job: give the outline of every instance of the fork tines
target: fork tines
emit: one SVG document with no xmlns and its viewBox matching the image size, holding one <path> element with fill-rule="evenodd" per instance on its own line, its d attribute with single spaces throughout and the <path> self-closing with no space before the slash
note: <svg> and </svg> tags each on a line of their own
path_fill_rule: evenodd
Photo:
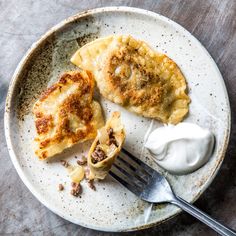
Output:
<svg viewBox="0 0 236 236">
<path fill-rule="evenodd" d="M 154 172 L 154 170 L 134 156 L 134 155 L 122 148 L 122 152 L 121 152 L 109 173 L 114 178 L 119 182 L 122 184 L 131 191 L 137 195 L 140 195 L 143 189 L 147 184 L 149 180 Z"/>
</svg>

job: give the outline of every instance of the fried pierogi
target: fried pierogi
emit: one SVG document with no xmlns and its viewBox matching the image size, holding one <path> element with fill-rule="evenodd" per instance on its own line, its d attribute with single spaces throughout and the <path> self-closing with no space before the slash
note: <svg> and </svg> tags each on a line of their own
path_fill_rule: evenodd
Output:
<svg viewBox="0 0 236 236">
<path fill-rule="evenodd" d="M 115 35 L 101 38 L 89 43 L 82 47 L 75 53 L 71 59 L 72 63 L 83 69 L 91 71 L 95 79 L 101 94 L 106 98 L 113 102 L 121 105 L 130 111 L 141 115 L 145 117 L 154 118 L 166 123 L 176 124 L 183 120 L 189 109 L 188 107 L 190 100 L 186 92 L 187 88 L 185 77 L 184 77 L 176 63 L 164 54 L 156 52 L 149 47 L 144 41 L 137 40 L 130 36 L 120 35 Z"/>
<path fill-rule="evenodd" d="M 119 112 L 113 112 L 111 116 L 107 121 L 105 126 L 99 129 L 96 137 L 89 151 L 88 156 L 88 164 L 90 171 L 90 179 L 104 179 L 108 173 L 117 156 L 118 156 L 121 150 L 125 137 L 124 125 L 122 125 Z"/>
<path fill-rule="evenodd" d="M 35 139 L 37 145 L 35 153 L 41 159 L 45 159 L 61 152 L 65 149 L 77 143 L 85 141 L 96 137 L 97 129 L 104 125 L 102 113 L 99 103 L 93 100 L 94 80 L 88 72 L 84 71 L 82 72 L 77 71 L 73 72 L 67 72 L 61 76 L 58 82 L 54 84 L 43 93 L 38 101 L 34 104 L 33 111 L 35 118 L 35 124 L 37 132 L 37 135 Z"/>
</svg>

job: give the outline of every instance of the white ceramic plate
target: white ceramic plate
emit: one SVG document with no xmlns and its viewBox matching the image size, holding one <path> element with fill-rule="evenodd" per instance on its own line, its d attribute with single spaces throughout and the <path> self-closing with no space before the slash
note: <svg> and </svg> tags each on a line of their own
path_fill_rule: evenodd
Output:
<svg viewBox="0 0 236 236">
<path fill-rule="evenodd" d="M 42 91 L 53 82 L 57 80 L 58 74 L 65 70 L 76 69 L 68 60 L 78 47 L 96 38 L 114 34 L 130 34 L 136 38 L 145 41 L 158 51 L 165 53 L 177 63 L 186 77 L 189 88 L 189 94 L 191 98 L 190 111 L 186 121 L 196 123 L 203 127 L 210 129 L 215 134 L 216 144 L 214 153 L 210 160 L 204 167 L 189 175 L 177 176 L 168 174 L 151 161 L 149 154 L 143 148 L 143 141 L 146 131 L 162 125 L 161 123 L 140 117 L 130 113 L 116 105 L 101 99 L 102 105 L 106 115 L 111 111 L 120 110 L 127 134 L 125 147 L 154 168 L 162 172 L 167 177 L 176 193 L 189 202 L 194 202 L 210 184 L 218 170 L 223 160 L 228 141 L 230 125 L 230 109 L 226 89 L 221 75 L 214 61 L 198 40 L 182 27 L 165 17 L 145 10 L 125 7 L 110 7 L 87 11 L 69 18 L 53 28 L 31 47 L 18 66 L 11 82 L 6 103 L 5 122 L 5 133 L 10 154 L 13 163 L 22 180 L 33 194 L 46 206 L 55 213 L 72 222 L 90 228 L 106 231 L 127 231 L 150 227 L 175 215 L 180 210 L 171 205 L 163 205 L 153 206 L 138 199 L 131 193 L 110 177 L 103 181 L 96 184 L 97 191 L 95 192 L 89 188 L 86 183 L 82 183 L 83 191 L 81 198 L 76 198 L 70 195 L 70 181 L 65 169 L 58 163 L 59 159 L 66 158 L 72 162 L 76 162 L 75 155 L 79 156 L 87 151 L 90 143 L 82 144 L 62 153 L 58 159 L 47 162 L 39 161 L 33 152 L 32 145 L 35 132 L 31 110 L 32 105 Z M 57 187 L 60 182 L 66 186 L 64 191 L 58 192 Z"/>
</svg>

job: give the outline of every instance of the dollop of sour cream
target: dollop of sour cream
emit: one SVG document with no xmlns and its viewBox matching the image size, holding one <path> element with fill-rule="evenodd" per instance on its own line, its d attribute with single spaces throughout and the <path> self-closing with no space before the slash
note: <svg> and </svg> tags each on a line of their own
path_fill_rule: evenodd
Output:
<svg viewBox="0 0 236 236">
<path fill-rule="evenodd" d="M 183 122 L 176 125 L 169 125 L 155 129 L 148 137 L 145 146 L 150 152 L 154 160 L 160 166 L 169 172 L 175 174 L 179 175 L 186 174 L 193 172 L 205 164 L 209 159 L 212 153 L 215 141 L 214 136 L 210 131 L 199 126 L 195 124 Z"/>
</svg>

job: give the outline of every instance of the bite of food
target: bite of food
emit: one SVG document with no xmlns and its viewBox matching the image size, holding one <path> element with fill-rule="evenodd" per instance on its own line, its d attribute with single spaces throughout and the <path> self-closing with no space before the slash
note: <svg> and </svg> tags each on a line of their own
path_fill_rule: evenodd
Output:
<svg viewBox="0 0 236 236">
<path fill-rule="evenodd" d="M 123 144 L 125 139 L 125 134 L 124 127 L 121 122 L 120 117 L 120 112 L 113 112 L 111 116 L 106 123 L 105 126 L 99 129 L 96 137 L 89 151 L 88 156 L 88 165 L 90 169 L 90 174 L 89 179 L 104 179 L 111 167 L 117 156 L 121 150 Z"/>
</svg>

